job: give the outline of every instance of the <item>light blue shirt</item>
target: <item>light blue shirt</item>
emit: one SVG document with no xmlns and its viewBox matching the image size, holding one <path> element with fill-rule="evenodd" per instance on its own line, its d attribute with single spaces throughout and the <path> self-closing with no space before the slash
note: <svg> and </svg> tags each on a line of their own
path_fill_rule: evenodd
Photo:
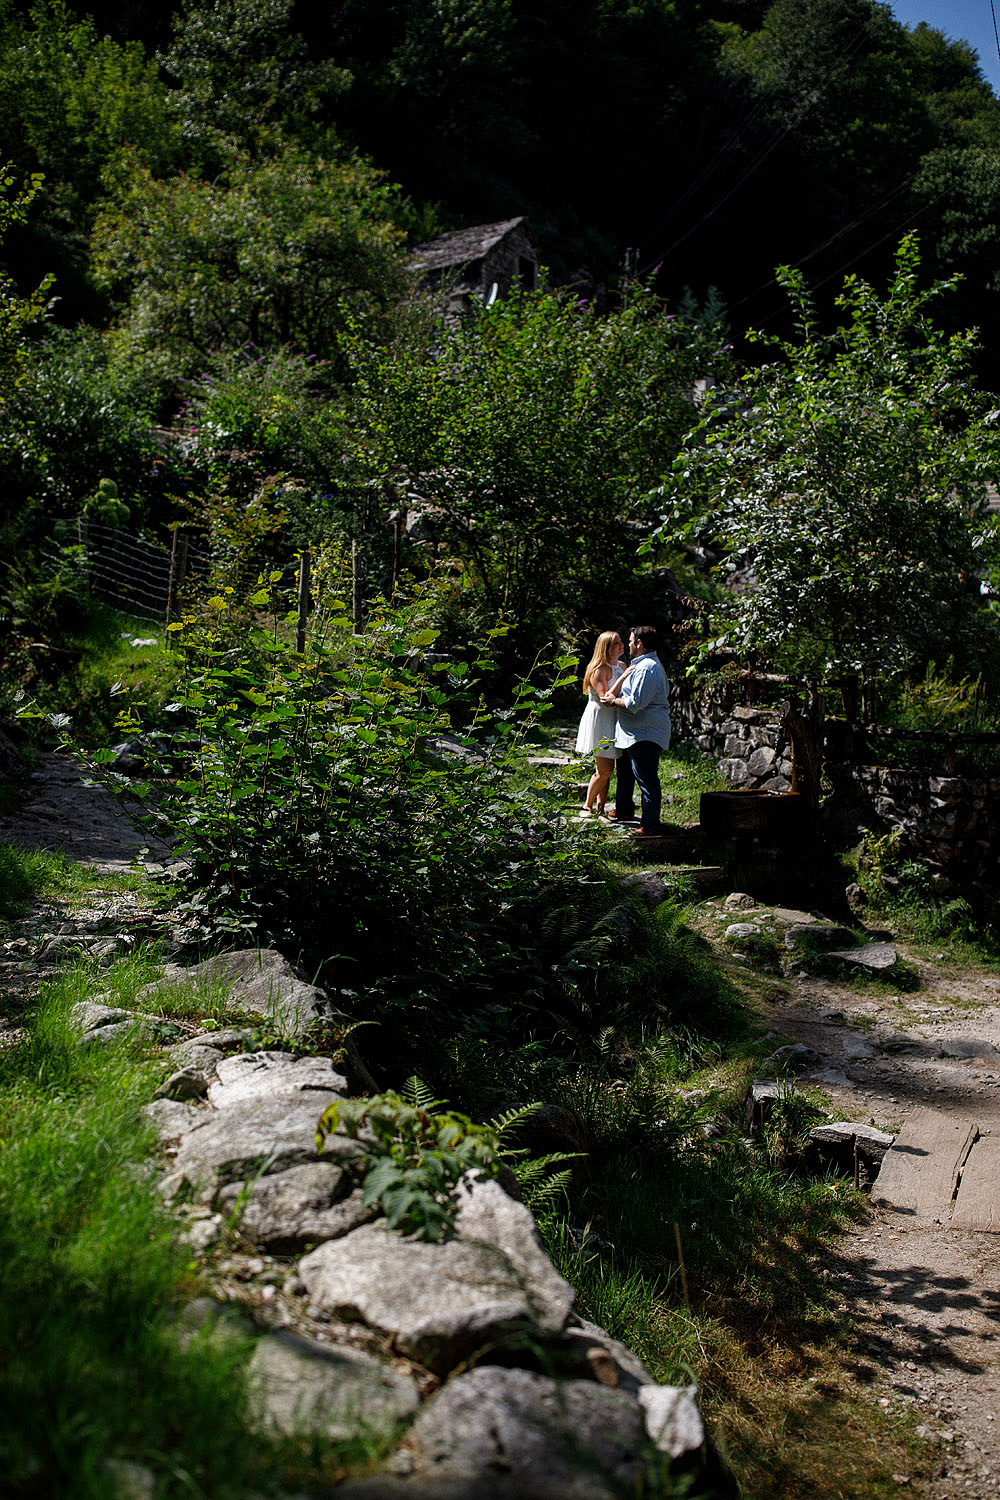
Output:
<svg viewBox="0 0 1000 1500">
<path fill-rule="evenodd" d="M 638 657 L 633 670 L 620 689 L 623 706 L 617 708 L 615 744 L 619 748 L 627 748 L 640 741 L 652 741 L 665 750 L 669 748 L 671 726 L 670 722 L 667 675 L 656 653 L 650 652 Z"/>
</svg>

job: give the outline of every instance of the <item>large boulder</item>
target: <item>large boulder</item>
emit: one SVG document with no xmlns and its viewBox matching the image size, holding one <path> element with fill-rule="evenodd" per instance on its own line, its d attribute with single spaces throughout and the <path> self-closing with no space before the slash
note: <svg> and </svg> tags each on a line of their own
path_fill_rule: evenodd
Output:
<svg viewBox="0 0 1000 1500">
<path fill-rule="evenodd" d="M 393 1339 L 398 1350 L 440 1373 L 449 1370 L 487 1346 L 561 1334 L 571 1309 L 575 1293 L 540 1252 L 537 1264 L 530 1255 L 522 1258 L 521 1245 L 512 1245 L 512 1259 L 496 1246 L 485 1241 L 457 1239 L 444 1243 L 407 1242 L 380 1223 L 358 1229 L 346 1237 L 323 1244 L 300 1261 L 299 1272 L 312 1301 L 340 1320 L 359 1320 Z"/>
<path fill-rule="evenodd" d="M 273 949 L 249 949 L 223 954 L 190 967 L 167 965 L 162 979 L 140 991 L 138 998 L 153 997 L 170 988 L 207 988 L 226 984 L 232 1005 L 267 1019 L 283 1038 L 292 1040 L 305 1034 L 330 1007 L 324 991 L 303 981 L 286 958 Z"/>
<path fill-rule="evenodd" d="M 261 1337 L 256 1346 L 248 1370 L 251 1421 L 263 1432 L 318 1438 L 330 1442 L 353 1440 L 382 1440 L 391 1435 L 401 1422 L 413 1416 L 420 1405 L 416 1381 L 360 1350 L 329 1346 L 284 1330 Z"/>
</svg>

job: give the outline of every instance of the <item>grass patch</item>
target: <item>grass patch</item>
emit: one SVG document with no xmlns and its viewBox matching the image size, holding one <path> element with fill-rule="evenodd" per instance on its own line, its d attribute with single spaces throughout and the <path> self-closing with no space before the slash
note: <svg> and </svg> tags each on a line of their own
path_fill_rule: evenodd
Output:
<svg viewBox="0 0 1000 1500">
<path fill-rule="evenodd" d="M 163 707 L 173 695 L 182 670 L 181 660 L 165 646 L 163 630 L 149 621 L 123 615 L 98 600 L 89 599 L 75 621 L 61 636 L 59 659 L 63 666 L 32 682 L 31 698 L 44 734 L 47 730 L 45 715 L 69 711 L 76 741 L 92 747 L 109 745 L 123 736 L 116 723 L 121 713 L 139 704 L 146 729 L 164 727 Z"/>
<path fill-rule="evenodd" d="M 107 893 L 132 891 L 151 892 L 153 887 L 144 873 L 112 875 L 97 872 L 61 853 L 28 849 L 0 843 L 0 922 L 10 922 L 22 917 L 36 901 L 66 896 L 71 904 L 84 900 L 94 892 Z M 163 887 L 156 891 L 158 901 L 164 899 Z"/>
<path fill-rule="evenodd" d="M 326 1483 L 375 1457 L 375 1445 L 365 1440 L 323 1447 L 304 1441 L 267 1441 L 247 1433 L 243 1374 L 253 1337 L 182 1337 L 175 1314 L 197 1291 L 192 1264 L 157 1193 L 149 1162 L 156 1140 L 143 1112 L 159 1074 L 155 1063 L 140 1056 L 140 1042 L 81 1049 L 66 1024 L 70 1006 L 88 992 L 88 975 L 78 969 L 44 990 L 28 1039 L 0 1056 L 0 1345 L 0 1450 L 4 1458 L 4 1493 L 15 1500 L 69 1494 L 80 1500 L 103 1500 L 115 1490 L 108 1462 L 138 1463 L 151 1472 L 159 1500 L 196 1496 L 239 1497 L 312 1481 Z M 146 963 L 131 960 L 100 980 L 122 1002 L 147 978 Z"/>
</svg>

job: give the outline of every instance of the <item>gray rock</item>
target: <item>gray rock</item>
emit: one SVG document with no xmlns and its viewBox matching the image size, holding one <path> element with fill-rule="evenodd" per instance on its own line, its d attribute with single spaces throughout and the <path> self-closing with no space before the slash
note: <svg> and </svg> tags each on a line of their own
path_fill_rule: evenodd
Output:
<svg viewBox="0 0 1000 1500">
<path fill-rule="evenodd" d="M 675 1461 L 701 1450 L 705 1443 L 705 1431 L 696 1401 L 697 1387 L 693 1385 L 682 1387 L 652 1385 L 643 1387 L 638 1394 L 638 1400 L 643 1410 L 647 1433 L 658 1449 Z"/>
<path fill-rule="evenodd" d="M 524 1332 L 560 1334 L 571 1310 L 574 1292 L 548 1262 L 539 1279 L 523 1274 L 495 1245 L 460 1239 L 438 1244 L 407 1241 L 378 1224 L 357 1229 L 345 1238 L 327 1242 L 302 1259 L 298 1270 L 312 1300 L 338 1318 L 355 1319 L 394 1337 L 398 1349 L 441 1373 L 481 1349 Z"/>
<path fill-rule="evenodd" d="M 772 771 L 776 757 L 774 748 L 763 746 L 753 751 L 747 762 L 747 770 L 754 779 L 767 777 Z"/>
<path fill-rule="evenodd" d="M 209 1087 L 209 1076 L 201 1069 L 192 1065 L 188 1065 L 171 1074 L 156 1092 L 155 1098 L 183 1101 L 203 1098 L 207 1094 Z"/>
<path fill-rule="evenodd" d="M 755 908 L 757 904 L 755 898 L 745 892 L 732 892 L 724 899 L 723 906 L 729 910 L 745 910 Z"/>
<path fill-rule="evenodd" d="M 775 1102 L 794 1095 L 797 1091 L 788 1080 L 753 1080 L 750 1085 L 745 1106 L 745 1120 L 748 1129 L 763 1125 L 771 1116 Z"/>
<path fill-rule="evenodd" d="M 839 1039 L 840 1050 L 850 1059 L 866 1059 L 876 1056 L 876 1047 L 864 1037 L 847 1033 Z"/>
<path fill-rule="evenodd" d="M 620 1389 L 634 1395 L 645 1385 L 656 1385 L 653 1375 L 632 1351 L 597 1326 L 581 1319 L 577 1325 L 565 1328 L 559 1350 L 571 1372 L 581 1378 L 589 1378 L 609 1387 Z"/>
<path fill-rule="evenodd" d="M 171 964 L 165 968 L 162 980 L 147 988 L 150 993 L 162 992 L 163 988 L 229 985 L 231 1003 L 269 1020 L 285 1038 L 293 1039 L 306 1033 L 319 1017 L 327 1013 L 330 1007 L 323 991 L 301 980 L 288 960 L 275 950 L 249 949 L 223 954 L 187 968 Z M 147 992 L 140 990 L 139 999 Z"/>
<path fill-rule="evenodd" d="M 466 1176 L 455 1193 L 460 1205 L 456 1221 L 456 1234 L 461 1241 L 485 1245 L 499 1251 L 532 1291 L 539 1304 L 552 1309 L 561 1329 L 569 1313 L 574 1292 L 555 1270 L 539 1239 L 534 1219 L 528 1207 L 508 1195 L 497 1180 Z"/>
<path fill-rule="evenodd" d="M 352 1179 L 343 1167 L 332 1162 L 316 1161 L 246 1182 L 229 1183 L 219 1194 L 219 1208 L 227 1215 L 238 1215 L 237 1224 L 242 1236 L 260 1250 L 277 1255 L 294 1255 L 318 1243 L 343 1236 L 377 1217 L 377 1208 L 362 1206 L 360 1190 L 351 1191 Z"/>
<path fill-rule="evenodd" d="M 216 1079 L 208 1090 L 209 1103 L 220 1110 L 245 1101 L 285 1095 L 298 1095 L 316 1091 L 341 1095 L 347 1088 L 346 1078 L 335 1071 L 329 1058 L 313 1057 L 297 1057 L 291 1053 L 266 1051 L 239 1054 L 222 1058 L 216 1070 Z"/>
<path fill-rule="evenodd" d="M 816 1050 L 804 1043 L 794 1043 L 781 1046 L 767 1058 L 766 1062 L 789 1065 L 811 1065 L 820 1062 L 820 1055 Z"/>
<path fill-rule="evenodd" d="M 482 1366 L 449 1382 L 422 1410 L 409 1436 L 421 1485 L 427 1480 L 488 1481 L 500 1475 L 521 1485 L 521 1492 L 530 1496 L 559 1496 L 569 1500 L 595 1500 L 636 1493 L 643 1470 L 644 1424 L 641 1409 L 632 1397 L 588 1381 L 559 1381 L 525 1370 Z"/>
<path fill-rule="evenodd" d="M 256 1345 L 248 1370 L 250 1417 L 258 1430 L 290 1436 L 306 1436 L 332 1442 L 366 1438 L 383 1441 L 402 1422 L 414 1415 L 420 1403 L 416 1382 L 362 1351 L 318 1343 L 288 1331 L 265 1334 Z"/>
<path fill-rule="evenodd" d="M 814 1127 L 810 1132 L 810 1140 L 816 1148 L 821 1159 L 839 1161 L 848 1153 L 852 1156 L 856 1142 L 858 1154 L 868 1165 L 880 1165 L 887 1150 L 893 1144 L 894 1136 L 875 1127 L 858 1123 L 837 1121 Z"/>
<path fill-rule="evenodd" d="M 746 762 L 739 758 L 731 757 L 722 759 L 719 763 L 718 768 L 720 772 L 726 779 L 729 785 L 735 787 L 745 786 L 751 779 Z"/>
<path fill-rule="evenodd" d="M 186 1349 L 199 1342 L 237 1354 L 247 1351 L 255 1337 L 255 1326 L 251 1315 L 242 1308 L 229 1303 L 221 1303 L 207 1295 L 192 1299 L 180 1309 L 173 1323 L 173 1332 L 178 1343 Z"/>
<path fill-rule="evenodd" d="M 919 1042 L 905 1033 L 894 1032 L 883 1035 L 879 1039 L 879 1048 L 883 1053 L 894 1054 L 907 1052 L 919 1046 Z"/>
<path fill-rule="evenodd" d="M 846 962 L 872 970 L 883 970 L 889 968 L 896 962 L 897 952 L 892 944 L 883 942 L 872 942 L 855 948 L 835 950 L 831 951 L 831 956 Z"/>
<path fill-rule="evenodd" d="M 623 889 L 635 891 L 648 907 L 655 908 L 670 897 L 670 888 L 655 871 L 639 871 L 621 878 L 620 884 Z"/>
<path fill-rule="evenodd" d="M 165 1055 L 176 1069 L 191 1067 L 199 1070 L 209 1076 L 213 1074 L 224 1053 L 222 1049 L 209 1045 L 197 1038 L 193 1038 L 172 1045 L 165 1050 Z"/>
<path fill-rule="evenodd" d="M 970 1038 L 953 1038 L 940 1041 L 940 1056 L 947 1058 L 969 1059 L 995 1057 L 999 1054 L 997 1047 L 989 1041 Z"/>
<path fill-rule="evenodd" d="M 841 1070 L 834 1067 L 829 1067 L 817 1071 L 808 1076 L 811 1080 L 818 1083 L 837 1086 L 854 1087 L 853 1081 Z"/>
<path fill-rule="evenodd" d="M 203 1113 L 200 1122 L 182 1138 L 174 1167 L 199 1195 L 211 1197 L 218 1186 L 231 1181 L 285 1170 L 290 1167 L 318 1160 L 315 1139 L 317 1121 L 325 1106 L 340 1096 L 317 1092 L 301 1098 L 285 1096 L 246 1100 L 219 1112 Z M 363 1149 L 354 1142 L 333 1135 L 325 1144 L 325 1155 L 358 1157 Z"/>
<path fill-rule="evenodd" d="M 171 1140 L 182 1136 L 193 1129 L 207 1117 L 205 1111 L 185 1101 L 168 1098 L 158 1098 L 146 1107 L 146 1114 L 154 1124 L 161 1141 Z"/>
<path fill-rule="evenodd" d="M 195 1253 L 203 1254 L 219 1240 L 222 1228 L 217 1216 L 191 1220 L 181 1232 L 181 1237 Z"/>
<path fill-rule="evenodd" d="M 229 1027 L 201 1031 L 189 1043 L 179 1045 L 206 1045 L 223 1054 L 253 1050 L 254 1040 L 254 1031 L 248 1027 Z"/>
<path fill-rule="evenodd" d="M 150 1016 L 117 1007 L 108 1006 L 95 1001 L 83 1001 L 76 1004 L 70 1009 L 69 1020 L 72 1028 L 79 1036 L 82 1045 L 108 1045 L 130 1036 L 148 1034 L 153 1030 L 154 1020 Z"/>
<path fill-rule="evenodd" d="M 758 923 L 733 923 L 725 929 L 725 937 L 735 939 L 742 939 L 761 934 L 762 930 Z"/>
</svg>

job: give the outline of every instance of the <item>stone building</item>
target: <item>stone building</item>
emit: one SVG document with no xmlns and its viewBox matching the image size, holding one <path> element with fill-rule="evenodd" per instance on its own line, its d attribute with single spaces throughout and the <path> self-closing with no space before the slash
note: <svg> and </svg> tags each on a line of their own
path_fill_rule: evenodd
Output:
<svg viewBox="0 0 1000 1500">
<path fill-rule="evenodd" d="M 506 296 L 515 288 L 535 290 L 539 279 L 538 257 L 527 235 L 524 216 L 455 231 L 412 247 L 410 264 L 429 288 L 441 288 L 447 297 L 446 316 L 456 317 L 470 310 L 474 300 L 484 304 Z"/>
</svg>

